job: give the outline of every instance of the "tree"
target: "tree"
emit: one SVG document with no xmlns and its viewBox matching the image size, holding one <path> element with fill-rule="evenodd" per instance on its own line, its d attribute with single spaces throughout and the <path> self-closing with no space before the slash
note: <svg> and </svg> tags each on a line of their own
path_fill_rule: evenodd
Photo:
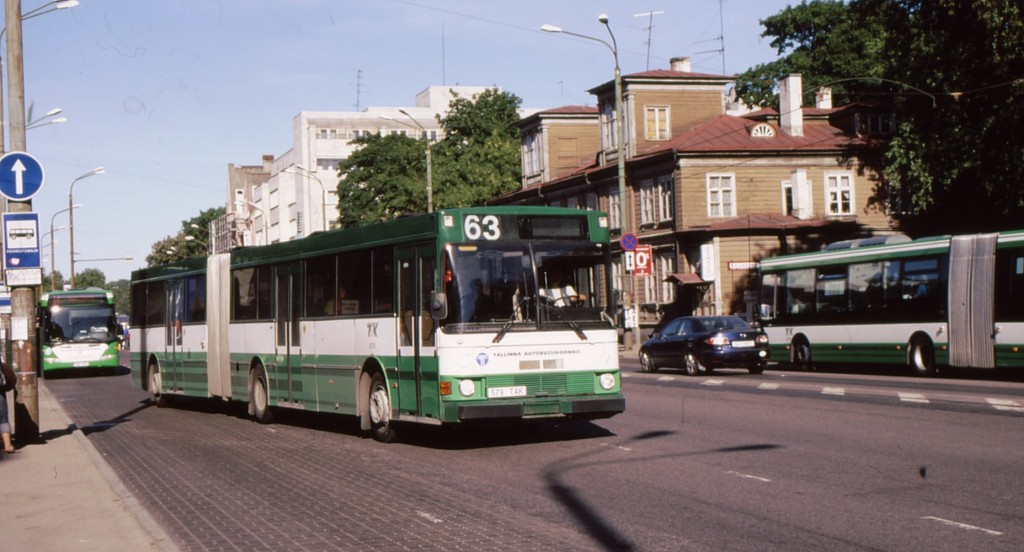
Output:
<svg viewBox="0 0 1024 552">
<path fill-rule="evenodd" d="M 45 292 L 51 290 L 62 290 L 65 282 L 63 274 L 59 271 L 54 271 L 52 275 L 54 285 L 51 287 L 51 273 L 48 272 L 44 274 L 43 280 L 42 291 Z"/>
<path fill-rule="evenodd" d="M 446 136 L 431 147 L 434 209 L 478 205 L 495 196 L 516 189 L 520 180 L 519 133 L 515 125 L 521 100 L 513 94 L 490 88 L 473 99 L 455 97 L 446 116 L 437 118 Z M 406 136 L 365 135 L 354 141 L 361 147 L 339 166 L 340 179 L 338 187 L 341 227 L 353 227 L 426 211 L 426 143 Z"/>
<path fill-rule="evenodd" d="M 115 312 L 121 314 L 131 314 L 131 308 L 130 280 L 123 279 L 107 283 L 107 289 L 113 292 L 115 304 Z"/>
<path fill-rule="evenodd" d="M 151 252 L 146 258 L 147 266 L 151 266 L 168 263 L 187 258 L 208 255 L 211 237 L 209 233 L 210 223 L 225 214 L 225 207 L 218 207 L 201 211 L 199 215 L 181 222 L 181 229 L 177 234 L 163 238 L 151 246 Z"/>
<path fill-rule="evenodd" d="M 76 286 L 83 289 L 90 287 L 105 288 L 106 284 L 105 274 L 101 270 L 94 268 L 87 268 L 75 275 Z"/>
<path fill-rule="evenodd" d="M 897 127 L 877 168 L 886 181 L 873 200 L 887 203 L 905 230 L 913 234 L 986 231 L 1020 227 L 1024 212 L 1024 138 L 1017 127 L 1024 114 L 1024 9 L 1018 0 L 852 0 L 847 3 L 811 0 L 761 21 L 782 58 L 747 70 L 737 80 L 737 94 L 751 105 L 774 105 L 774 83 L 787 72 L 802 72 L 806 90 L 829 82 L 836 86 L 834 100 L 839 105 L 855 101 L 884 101 L 893 107 Z"/>
</svg>

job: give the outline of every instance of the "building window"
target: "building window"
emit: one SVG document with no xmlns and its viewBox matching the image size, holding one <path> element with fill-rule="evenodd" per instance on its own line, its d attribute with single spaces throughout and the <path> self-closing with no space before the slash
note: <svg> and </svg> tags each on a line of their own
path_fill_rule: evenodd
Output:
<svg viewBox="0 0 1024 552">
<path fill-rule="evenodd" d="M 853 203 L 854 197 L 853 178 L 851 173 L 826 173 L 825 178 L 825 188 L 826 206 L 828 216 L 840 216 L 853 214 Z"/>
<path fill-rule="evenodd" d="M 663 249 L 654 253 L 652 260 L 652 275 L 644 279 L 645 300 L 649 303 L 672 303 L 675 299 L 675 284 L 671 281 L 666 281 L 674 270 L 674 251 L 670 249 Z"/>
<path fill-rule="evenodd" d="M 523 164 L 524 176 L 531 176 L 542 172 L 541 153 L 541 140 L 539 132 L 535 132 L 524 137 L 522 146 L 523 150 L 522 156 Z"/>
<path fill-rule="evenodd" d="M 317 163 L 318 170 L 337 172 L 338 167 L 342 160 L 340 159 L 318 158 Z"/>
<path fill-rule="evenodd" d="M 570 196 L 566 198 L 566 207 L 575 209 L 579 209 L 579 198 L 576 196 Z"/>
<path fill-rule="evenodd" d="M 318 137 L 321 139 L 338 139 L 339 135 L 337 129 L 328 129 L 322 128 L 324 129 L 319 129 L 319 133 Z"/>
<path fill-rule="evenodd" d="M 647 140 L 667 140 L 670 138 L 669 131 L 669 108 L 666 106 L 651 106 L 645 108 L 645 135 Z"/>
<path fill-rule="evenodd" d="M 610 302 L 611 304 L 616 305 L 621 304 L 622 299 L 623 281 L 623 275 L 622 256 L 620 255 L 612 257 L 612 281 L 613 293 L 615 297 L 614 301 Z"/>
<path fill-rule="evenodd" d="M 656 211 L 657 197 L 653 180 L 648 180 L 640 183 L 640 221 L 641 225 L 650 225 L 655 223 Z"/>
<path fill-rule="evenodd" d="M 585 196 L 585 209 L 594 211 L 598 210 L 598 197 L 596 193 L 592 192 L 587 192 Z"/>
<path fill-rule="evenodd" d="M 613 187 L 610 187 L 608 197 L 608 210 L 610 229 L 621 229 L 621 216 L 620 199 L 617 188 Z"/>
<path fill-rule="evenodd" d="M 792 181 L 782 181 L 782 206 L 784 215 L 792 215 L 793 213 L 794 206 Z"/>
<path fill-rule="evenodd" d="M 728 217 L 735 216 L 735 192 L 734 175 L 730 174 L 708 174 L 707 180 L 708 217 Z"/>
<path fill-rule="evenodd" d="M 674 199 L 673 182 L 672 177 L 661 177 L 659 181 L 657 189 L 658 199 L 658 222 L 669 221 L 673 219 L 673 203 Z"/>
<path fill-rule="evenodd" d="M 617 148 L 617 126 L 616 115 L 614 107 L 614 103 L 607 103 L 602 108 L 601 118 L 602 130 L 602 146 L 605 151 Z"/>
</svg>

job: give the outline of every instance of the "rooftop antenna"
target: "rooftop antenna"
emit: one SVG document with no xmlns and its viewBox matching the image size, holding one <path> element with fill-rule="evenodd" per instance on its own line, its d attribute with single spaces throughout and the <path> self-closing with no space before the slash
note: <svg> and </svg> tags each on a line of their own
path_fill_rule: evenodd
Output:
<svg viewBox="0 0 1024 552">
<path fill-rule="evenodd" d="M 719 0 L 720 24 L 720 33 L 718 37 L 702 41 L 695 42 L 694 44 L 696 44 L 705 42 L 718 41 L 720 46 L 718 49 L 695 52 L 695 54 L 714 53 L 718 53 L 721 55 L 722 65 L 722 75 L 726 75 L 725 62 L 724 28 L 724 21 L 722 4 L 722 0 Z"/>
<path fill-rule="evenodd" d="M 361 98 L 362 84 L 361 84 L 363 72 L 362 70 L 357 70 L 356 93 L 356 97 L 355 108 L 357 112 L 361 111 Z"/>
<path fill-rule="evenodd" d="M 646 43 L 647 47 L 646 70 L 650 70 L 649 63 L 650 59 L 651 47 L 652 42 L 651 37 L 653 26 L 653 16 L 666 13 L 663 11 L 652 11 L 648 12 L 633 14 L 634 17 L 649 17 L 649 23 L 646 29 L 648 33 L 648 37 Z"/>
<path fill-rule="evenodd" d="M 443 22 L 442 23 L 441 48 L 442 48 L 442 86 L 446 86 L 446 61 L 445 38 L 445 26 Z"/>
</svg>

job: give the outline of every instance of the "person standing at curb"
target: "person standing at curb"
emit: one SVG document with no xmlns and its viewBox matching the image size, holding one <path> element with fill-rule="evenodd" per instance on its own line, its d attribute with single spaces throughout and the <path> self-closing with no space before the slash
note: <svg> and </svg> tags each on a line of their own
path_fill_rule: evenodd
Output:
<svg viewBox="0 0 1024 552">
<path fill-rule="evenodd" d="M 16 376 L 0 355 L 0 437 L 2 437 L 4 455 L 16 452 L 11 440 L 11 429 L 9 421 L 7 398 L 7 392 L 15 388 L 16 380 Z"/>
</svg>

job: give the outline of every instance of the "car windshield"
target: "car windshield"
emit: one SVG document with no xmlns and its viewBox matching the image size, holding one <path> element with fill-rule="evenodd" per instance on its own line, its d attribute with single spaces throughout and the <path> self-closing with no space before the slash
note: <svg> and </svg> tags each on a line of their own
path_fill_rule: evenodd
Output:
<svg viewBox="0 0 1024 552">
<path fill-rule="evenodd" d="M 506 242 L 491 244 L 456 244 L 449 246 L 445 278 L 445 290 L 448 302 L 448 316 L 441 324 L 448 332 L 491 331 L 526 329 L 564 329 L 568 327 L 608 327 L 607 294 L 604 284 L 607 272 L 607 245 L 588 243 L 552 241 L 548 242 Z"/>
</svg>

